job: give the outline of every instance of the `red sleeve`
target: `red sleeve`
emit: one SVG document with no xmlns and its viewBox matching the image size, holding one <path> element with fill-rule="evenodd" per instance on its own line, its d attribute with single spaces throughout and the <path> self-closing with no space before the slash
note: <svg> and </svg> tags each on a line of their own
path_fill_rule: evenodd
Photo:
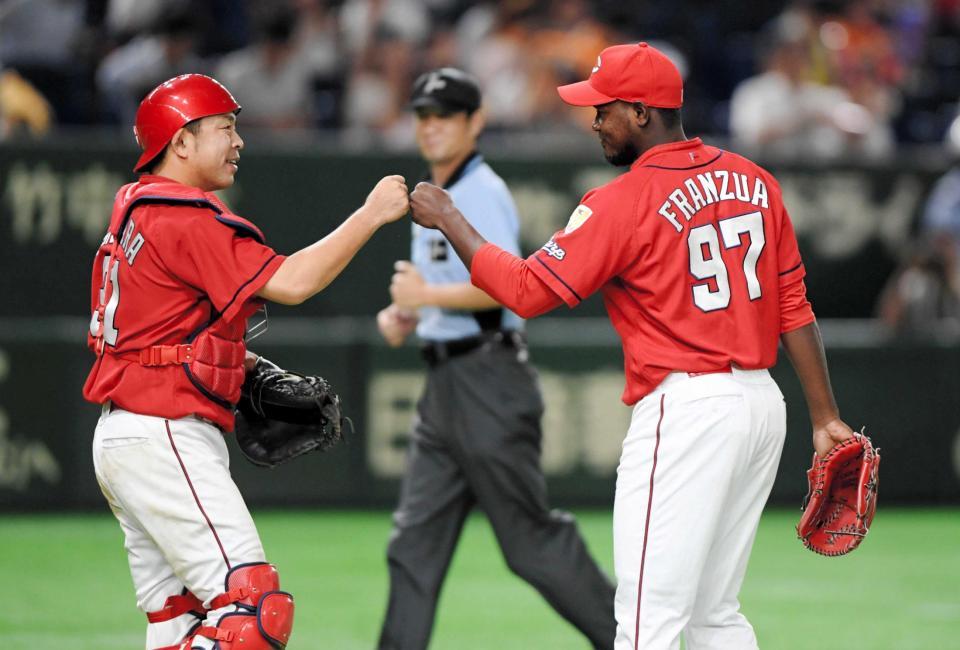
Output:
<svg viewBox="0 0 960 650">
<path fill-rule="evenodd" d="M 780 295 L 781 323 L 781 334 L 800 328 L 815 321 L 815 317 L 811 305 L 806 297 L 806 289 L 801 275 L 797 274 L 796 281 L 785 283 L 781 280 Z"/>
<path fill-rule="evenodd" d="M 636 214 L 636 200 L 624 201 L 619 183 L 615 182 L 588 193 L 574 211 L 566 228 L 559 232 L 528 260 L 530 269 L 570 307 L 574 307 L 624 270 L 638 255 L 633 242 L 637 231 Z"/>
<path fill-rule="evenodd" d="M 224 320 L 231 320 L 246 302 L 271 278 L 285 258 L 270 248 L 218 221 L 209 213 L 192 208 L 176 208 L 185 214 L 170 215 L 177 225 L 168 230 L 167 250 L 173 252 L 162 260 L 168 269 L 181 280 L 203 291 Z"/>
<path fill-rule="evenodd" d="M 533 318 L 553 309 L 561 304 L 560 297 L 536 276 L 530 269 L 531 259 L 524 260 L 490 243 L 486 243 L 475 253 L 471 266 L 471 279 L 473 284 L 518 315 L 523 318 Z"/>
<path fill-rule="evenodd" d="M 780 314 L 781 318 L 781 334 L 807 325 L 815 320 L 811 305 L 807 299 L 804 278 L 805 272 L 793 227 L 785 207 L 781 211 L 778 247 L 777 249 L 778 261 Z M 779 195 L 779 186 L 772 185 L 777 193 Z M 782 205 L 778 199 L 777 204 Z"/>
</svg>

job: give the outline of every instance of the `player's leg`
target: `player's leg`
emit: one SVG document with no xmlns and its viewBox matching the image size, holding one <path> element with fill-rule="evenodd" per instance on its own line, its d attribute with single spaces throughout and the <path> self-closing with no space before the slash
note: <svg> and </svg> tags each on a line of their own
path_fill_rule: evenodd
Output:
<svg viewBox="0 0 960 650">
<path fill-rule="evenodd" d="M 148 530 L 165 553 L 176 574 L 210 609 L 190 648 L 230 650 L 234 641 L 242 638 L 254 650 L 285 647 L 291 633 L 294 609 L 292 596 L 280 590 L 280 579 L 274 566 L 267 563 L 257 530 L 241 495 L 229 472 L 229 456 L 223 435 L 211 425 L 191 417 L 174 421 L 164 420 L 167 460 L 173 459 L 171 481 L 180 504 L 147 525 Z M 177 519 L 179 525 L 170 527 L 169 519 Z"/>
<path fill-rule="evenodd" d="M 112 491 L 128 512 L 133 513 L 140 527 L 162 552 L 175 575 L 210 609 L 193 647 L 212 648 L 217 641 L 209 637 L 221 629 L 257 626 L 259 601 L 246 602 L 235 589 L 279 591 L 275 571 L 240 567 L 266 566 L 258 534 L 244 502 L 229 473 L 229 457 L 222 434 L 210 425 L 191 417 L 173 421 L 114 411 L 118 427 L 148 438 L 147 442 L 123 458 L 114 453 L 103 455 L 103 464 L 112 476 Z M 283 645 L 292 619 L 292 600 L 279 594 L 268 599 L 272 620 L 281 621 L 281 628 L 265 627 L 263 634 L 276 633 Z M 222 594 L 232 590 L 231 598 L 223 598 Z"/>
<path fill-rule="evenodd" d="M 517 360 L 514 352 L 508 349 L 495 349 L 453 361 L 456 371 L 450 382 L 463 412 L 455 424 L 454 433 L 470 486 L 490 520 L 507 563 L 513 572 L 536 588 L 557 612 L 587 636 L 595 647 L 610 649 L 615 629 L 613 617 L 613 586 L 590 555 L 571 514 L 549 509 L 545 480 L 540 465 L 542 400 L 533 369 Z"/>
<path fill-rule="evenodd" d="M 119 523 L 124 534 L 124 542 L 137 599 L 137 606 L 144 612 L 160 611 L 170 596 L 184 595 L 186 589 L 173 572 L 162 553 L 150 537 L 141 527 L 134 515 L 130 513 L 115 495 L 110 487 L 115 471 L 103 468 L 104 464 L 109 468 L 118 461 L 116 450 L 122 447 L 135 447 L 143 444 L 149 439 L 142 436 L 130 436 L 127 430 L 114 430 L 109 426 L 98 426 L 94 437 L 93 452 L 95 472 L 102 491 Z M 165 620 L 148 623 L 146 635 L 146 650 L 178 643 L 190 636 L 205 618 L 205 611 L 202 607 L 180 612 L 171 610 Z M 106 454 L 105 463 L 100 462 Z"/>
<path fill-rule="evenodd" d="M 702 577 L 693 614 L 684 634 L 688 650 L 723 650 L 734 648 L 747 650 L 758 647 L 752 626 L 739 611 L 738 595 L 742 584 L 762 511 L 775 479 L 786 430 L 785 406 L 781 393 L 766 371 L 737 372 L 735 378 L 744 383 L 750 407 L 751 455 L 740 469 L 725 505 L 723 517 Z"/>
<path fill-rule="evenodd" d="M 691 378 L 675 372 L 635 407 L 618 470 L 614 514 L 614 549 L 617 580 L 616 611 L 617 625 L 616 650 L 677 650 L 680 646 L 680 636 L 692 612 L 700 580 L 721 519 L 727 515 L 721 511 L 732 479 L 748 455 L 747 416 L 739 386 L 726 375 L 710 375 Z"/>
<path fill-rule="evenodd" d="M 426 389 L 418 405 L 418 416 L 414 425 L 398 507 L 394 514 L 394 525 L 387 551 L 390 584 L 388 601 L 378 646 L 382 650 L 421 650 L 427 646 L 431 634 L 440 590 L 465 519 L 474 502 L 458 465 L 450 454 L 445 435 L 439 429 L 452 416 L 453 410 L 442 369 L 435 369 L 428 376 Z"/>
</svg>

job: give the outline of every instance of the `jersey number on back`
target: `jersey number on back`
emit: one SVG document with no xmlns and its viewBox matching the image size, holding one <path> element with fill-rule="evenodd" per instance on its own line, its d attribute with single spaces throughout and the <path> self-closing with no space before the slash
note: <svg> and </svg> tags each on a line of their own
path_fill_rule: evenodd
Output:
<svg viewBox="0 0 960 650">
<path fill-rule="evenodd" d="M 741 234 L 748 234 L 749 246 L 743 260 L 743 272 L 750 300 L 760 299 L 762 293 L 756 270 L 759 257 L 765 244 L 762 215 L 758 211 L 720 220 L 715 224 L 708 224 L 690 229 L 688 237 L 690 272 L 699 280 L 713 280 L 717 288 L 713 290 L 708 282 L 693 285 L 693 301 L 698 308 L 706 312 L 728 308 L 731 297 L 729 274 L 721 254 L 721 237 L 724 250 L 742 246 Z"/>
<path fill-rule="evenodd" d="M 109 281 L 111 285 L 111 293 L 109 301 L 105 307 L 103 321 L 103 339 L 108 345 L 115 346 L 118 338 L 118 331 L 115 327 L 114 322 L 115 315 L 120 299 L 120 290 L 118 276 L 119 264 L 111 264 L 112 260 L 109 255 L 104 255 L 103 262 L 102 279 L 99 298 L 99 303 L 103 304 L 107 283 L 107 274 L 109 273 Z M 92 316 L 90 327 L 91 336 L 97 337 L 97 311 L 95 310 Z"/>
</svg>

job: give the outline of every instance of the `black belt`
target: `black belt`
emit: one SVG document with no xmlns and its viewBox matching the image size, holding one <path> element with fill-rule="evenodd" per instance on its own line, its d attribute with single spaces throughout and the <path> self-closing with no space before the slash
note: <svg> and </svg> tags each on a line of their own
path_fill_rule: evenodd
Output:
<svg viewBox="0 0 960 650">
<path fill-rule="evenodd" d="M 421 350 L 421 356 L 429 365 L 433 366 L 455 357 L 469 353 L 487 344 L 496 345 L 520 350 L 526 348 L 526 342 L 523 333 L 512 330 L 486 332 L 479 335 L 448 341 L 435 341 L 427 340 L 422 343 Z"/>
</svg>

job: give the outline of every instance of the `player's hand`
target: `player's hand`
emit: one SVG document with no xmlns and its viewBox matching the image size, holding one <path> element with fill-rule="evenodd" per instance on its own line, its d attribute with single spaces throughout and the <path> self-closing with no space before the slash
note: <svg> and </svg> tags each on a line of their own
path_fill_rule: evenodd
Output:
<svg viewBox="0 0 960 650">
<path fill-rule="evenodd" d="M 364 206 L 384 224 L 398 220 L 409 211 L 409 204 L 408 189 L 403 176 L 397 175 L 391 175 L 380 180 L 367 197 Z"/>
<path fill-rule="evenodd" d="M 409 334 L 415 329 L 418 320 L 415 313 L 392 304 L 378 312 L 377 321 L 378 329 L 390 347 L 397 347 L 401 345 Z"/>
<path fill-rule="evenodd" d="M 402 308 L 412 310 L 424 305 L 426 284 L 420 273 L 411 262 L 402 260 L 396 262 L 394 266 L 395 271 L 390 286 L 390 294 L 394 304 Z"/>
<path fill-rule="evenodd" d="M 416 185 L 414 192 L 410 196 L 410 205 L 413 221 L 424 227 L 435 229 L 439 228 L 458 212 L 448 192 L 432 184 L 425 182 L 421 182 Z"/>
<path fill-rule="evenodd" d="M 821 426 L 814 428 L 813 435 L 813 445 L 818 457 L 822 457 L 837 444 L 853 436 L 853 431 L 848 425 L 838 418 L 830 421 Z"/>
</svg>

